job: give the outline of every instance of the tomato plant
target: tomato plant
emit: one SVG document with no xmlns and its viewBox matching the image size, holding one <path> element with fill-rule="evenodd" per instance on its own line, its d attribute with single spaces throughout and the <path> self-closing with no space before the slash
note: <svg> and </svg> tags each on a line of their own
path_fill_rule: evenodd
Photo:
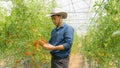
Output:
<svg viewBox="0 0 120 68">
<path fill-rule="evenodd" d="M 29 60 L 29 61 L 32 65 L 32 61 L 33 63 L 34 61 L 33 66 L 37 66 L 40 62 L 41 65 L 46 63 L 49 61 L 45 61 L 50 59 L 50 57 L 49 52 L 40 47 L 39 44 L 38 40 L 40 40 L 40 38 L 44 37 L 44 39 L 48 41 L 49 40 L 51 31 L 54 25 L 49 17 L 46 17 L 46 14 L 48 14 L 53 6 L 51 4 L 49 1 L 47 2 L 43 0 L 14 0 L 12 1 L 13 5 L 11 12 L 9 16 L 5 16 L 0 13 L 0 17 L 3 17 L 2 20 L 0 18 L 0 56 L 1 54 L 0 59 L 10 59 L 3 63 L 10 65 L 14 64 L 15 64 L 15 66 L 13 65 L 13 67 L 16 67 L 15 63 L 19 64 L 18 63 L 22 62 L 26 63 L 28 58 Z"/>
<path fill-rule="evenodd" d="M 93 61 L 97 62 L 99 68 L 110 68 L 108 67 L 116 68 L 120 68 L 120 58 L 119 60 L 120 54 L 119 55 L 120 47 L 120 34 L 119 36 L 120 32 L 119 33 L 120 29 L 120 6 L 119 8 L 120 4 L 120 1 L 118 0 L 108 0 L 108 1 L 103 3 L 103 4 L 98 7 L 101 7 L 97 10 L 96 11 L 97 15 L 96 19 L 95 17 L 92 23 L 94 25 L 91 25 L 89 31 L 88 29 L 88 33 L 84 36 L 83 41 L 82 51 L 86 57 L 92 57 L 89 59 L 95 60 Z"/>
</svg>

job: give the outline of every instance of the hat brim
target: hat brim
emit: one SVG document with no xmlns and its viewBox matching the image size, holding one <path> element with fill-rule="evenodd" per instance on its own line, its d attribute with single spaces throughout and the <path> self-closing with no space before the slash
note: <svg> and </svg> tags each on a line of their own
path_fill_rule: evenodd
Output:
<svg viewBox="0 0 120 68">
<path fill-rule="evenodd" d="M 52 13 L 45 16 L 50 17 L 54 15 L 58 15 L 62 16 L 63 19 L 66 19 L 67 17 L 67 13 L 65 12 L 61 12 L 57 13 Z"/>
</svg>

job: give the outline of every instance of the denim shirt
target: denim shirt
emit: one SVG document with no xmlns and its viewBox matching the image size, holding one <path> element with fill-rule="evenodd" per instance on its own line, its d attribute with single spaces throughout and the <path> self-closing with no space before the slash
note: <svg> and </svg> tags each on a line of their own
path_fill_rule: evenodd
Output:
<svg viewBox="0 0 120 68">
<path fill-rule="evenodd" d="M 70 26 L 65 23 L 63 23 L 61 27 L 57 28 L 57 27 L 53 29 L 51 33 L 51 37 L 49 41 L 49 43 L 55 46 L 63 45 L 65 49 L 63 50 L 52 50 L 50 51 L 51 55 L 55 55 L 60 57 L 63 58 L 69 55 L 71 50 L 72 42 L 73 44 L 74 33 L 74 29 Z"/>
</svg>

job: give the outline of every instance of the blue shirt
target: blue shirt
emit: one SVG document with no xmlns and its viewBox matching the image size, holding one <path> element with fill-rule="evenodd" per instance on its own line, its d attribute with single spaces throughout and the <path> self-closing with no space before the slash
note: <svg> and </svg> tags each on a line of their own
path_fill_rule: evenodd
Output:
<svg viewBox="0 0 120 68">
<path fill-rule="evenodd" d="M 69 26 L 65 23 L 64 22 L 60 28 L 57 28 L 57 27 L 53 29 L 51 33 L 51 37 L 49 41 L 49 43 L 55 46 L 62 45 L 63 45 L 65 49 L 63 50 L 53 50 L 49 52 L 53 55 L 54 55 L 58 56 L 62 58 L 63 58 L 69 55 L 71 50 L 72 42 L 73 44 L 74 33 L 74 29 L 70 26 Z"/>
</svg>

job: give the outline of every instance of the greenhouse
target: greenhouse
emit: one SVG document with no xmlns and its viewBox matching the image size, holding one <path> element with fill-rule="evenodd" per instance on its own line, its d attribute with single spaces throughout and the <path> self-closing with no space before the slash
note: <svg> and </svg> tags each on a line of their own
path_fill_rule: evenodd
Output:
<svg viewBox="0 0 120 68">
<path fill-rule="evenodd" d="M 120 52 L 119 54 L 120 48 L 120 0 L 0 0 L 0 68 L 120 68 Z M 65 14 L 66 12 L 66 16 L 65 18 Z"/>
</svg>

